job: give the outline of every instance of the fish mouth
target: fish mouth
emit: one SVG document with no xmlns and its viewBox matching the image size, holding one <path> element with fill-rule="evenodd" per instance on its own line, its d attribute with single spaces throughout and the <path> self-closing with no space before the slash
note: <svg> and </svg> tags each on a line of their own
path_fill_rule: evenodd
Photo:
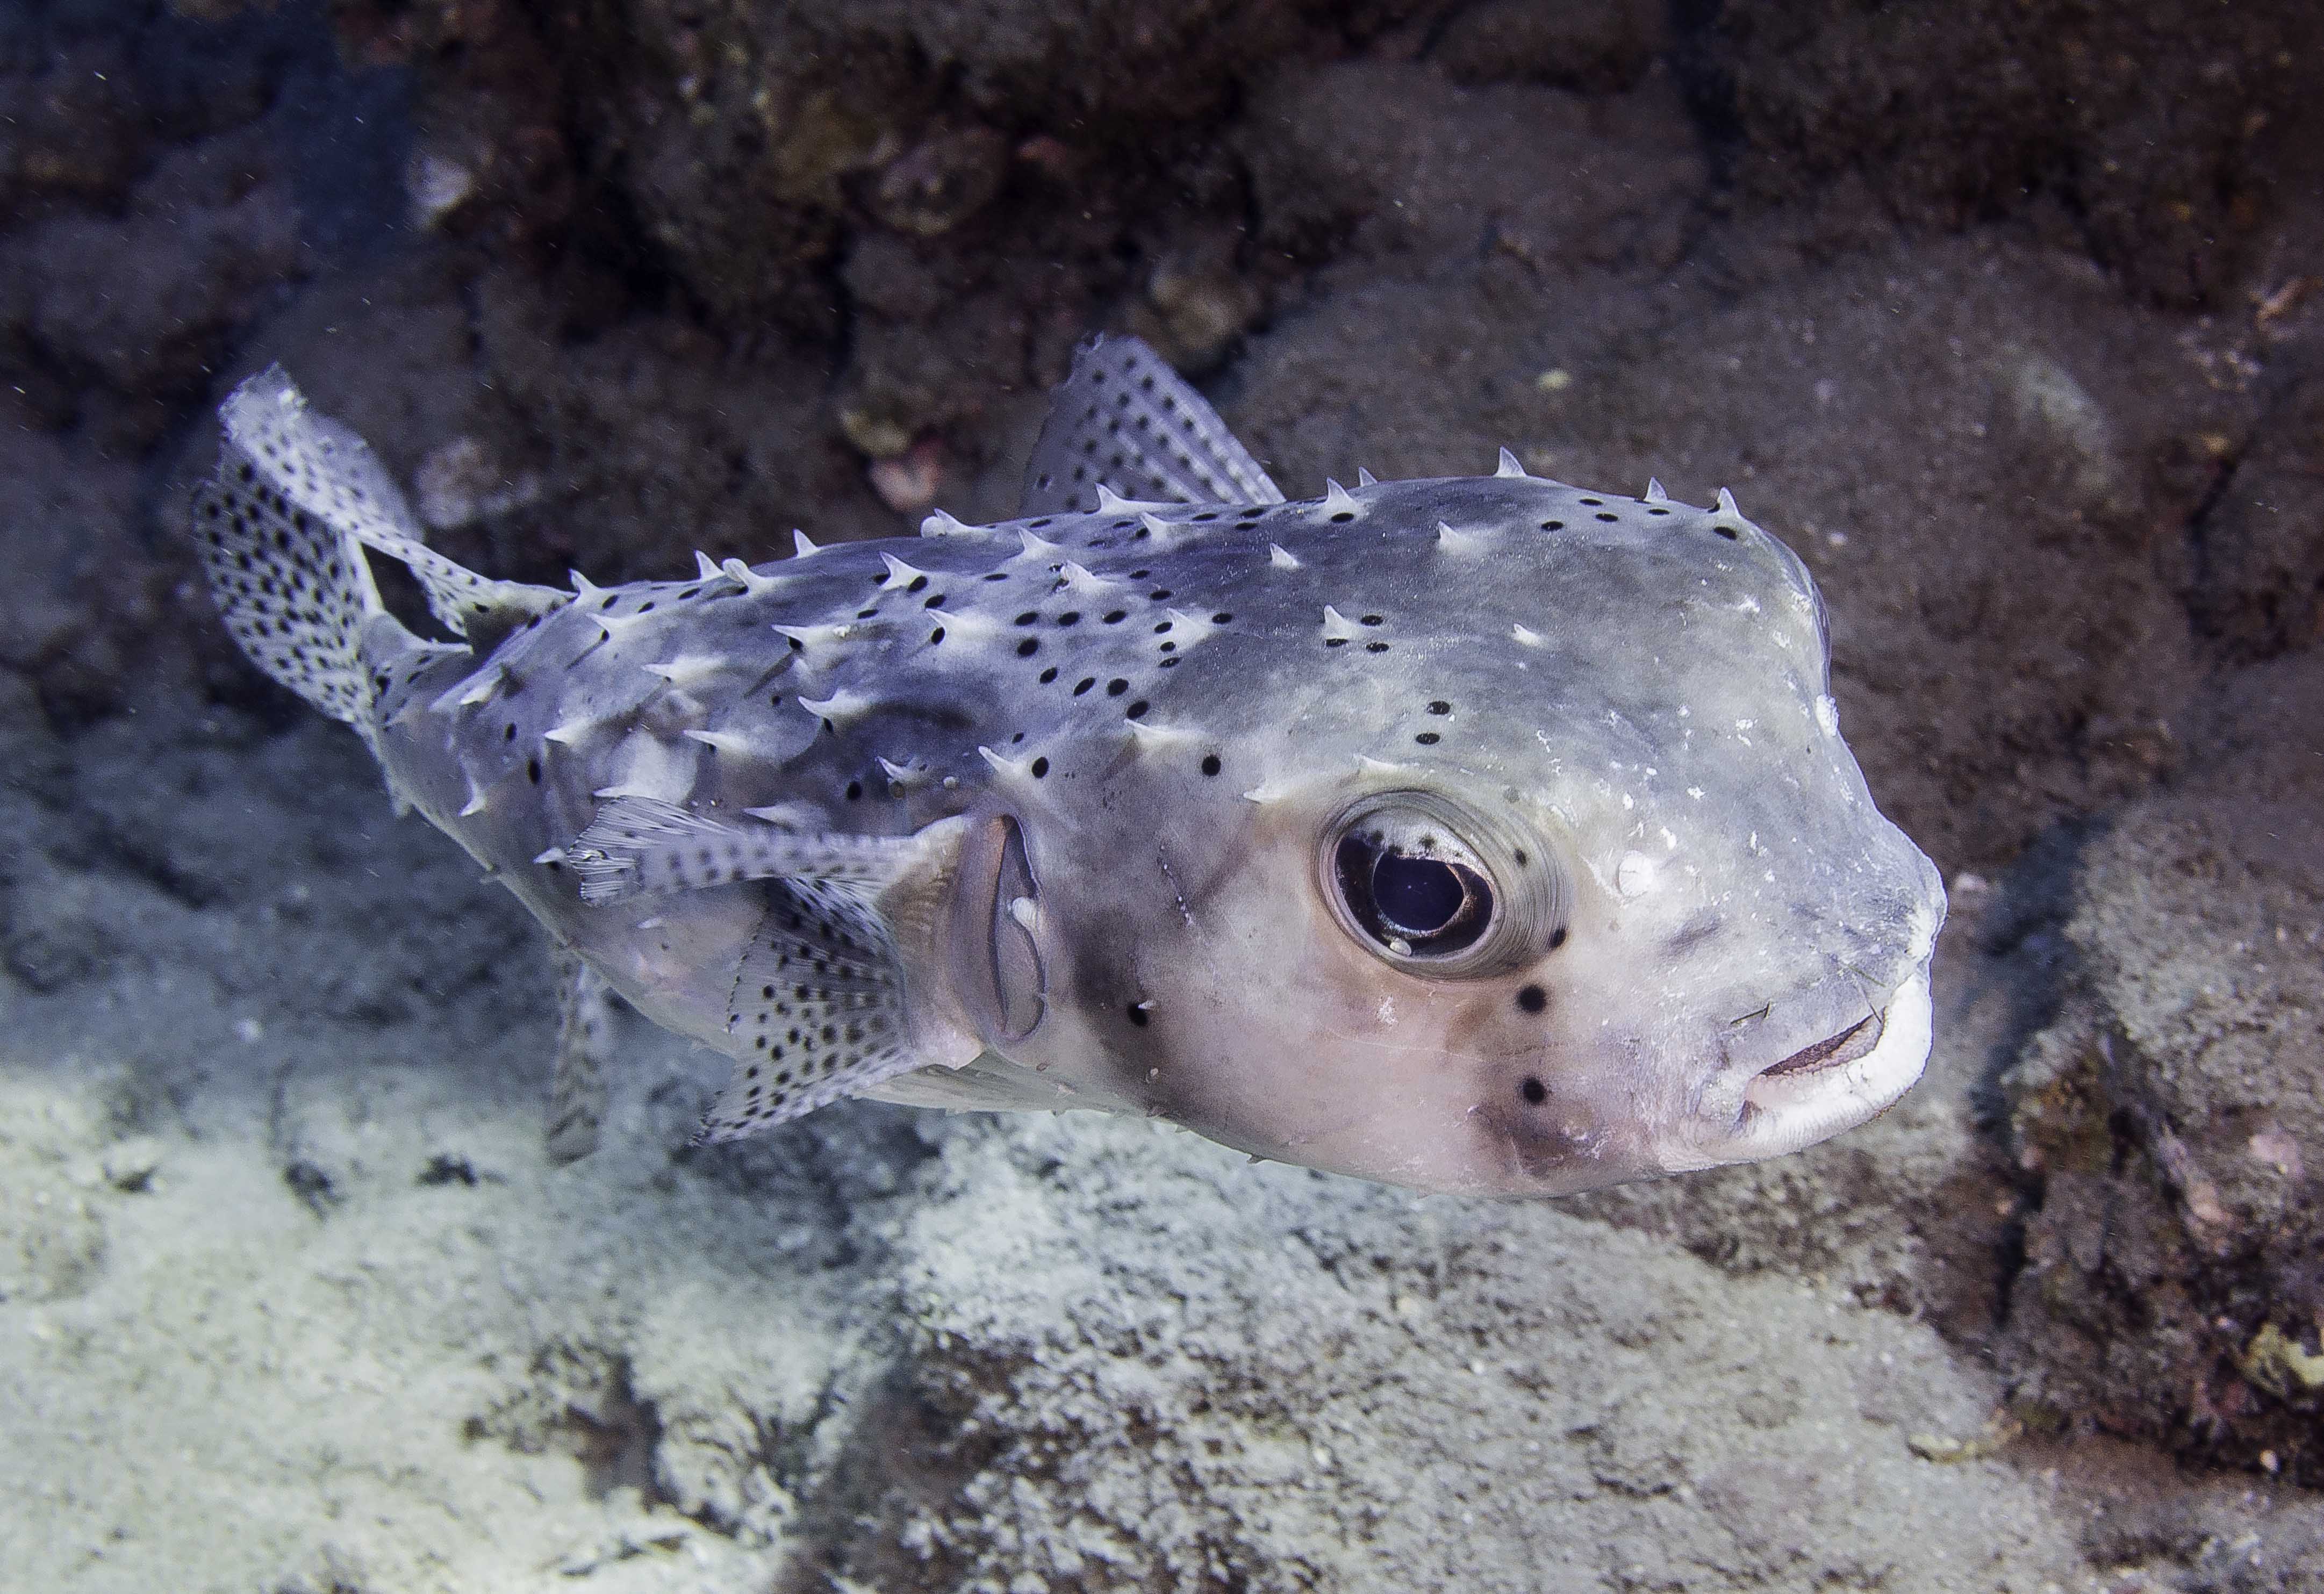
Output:
<svg viewBox="0 0 2324 1594">
<path fill-rule="evenodd" d="M 1895 1103 L 1918 1080 L 1925 1065 L 1932 1039 L 1931 997 L 1927 970 L 1923 967 L 1896 987 L 1886 1004 L 1834 1034 L 1795 1051 L 1759 1071 L 1743 1083 L 1738 1114 L 1725 1152 L 1726 1160 L 1753 1160 L 1786 1154 L 1865 1122 Z"/>
</svg>

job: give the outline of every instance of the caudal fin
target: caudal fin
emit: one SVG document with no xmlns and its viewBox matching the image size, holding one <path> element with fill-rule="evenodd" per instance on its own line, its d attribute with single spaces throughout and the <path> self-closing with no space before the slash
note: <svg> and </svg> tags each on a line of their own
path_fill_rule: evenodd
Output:
<svg viewBox="0 0 2324 1594">
<path fill-rule="evenodd" d="M 447 649 L 412 635 L 382 604 L 364 550 L 367 548 L 402 562 L 421 585 L 435 619 L 454 633 L 482 640 L 567 600 L 550 589 L 485 579 L 425 546 L 416 521 L 384 468 L 360 438 L 330 419 L 314 414 L 281 370 L 273 367 L 241 385 L 221 407 L 223 438 L 218 471 L 194 494 L 195 528 L 209 584 L 231 634 L 267 673 L 325 712 L 374 739 L 378 684 Z"/>
<path fill-rule="evenodd" d="M 311 424 L 300 396 L 279 370 L 272 370 L 240 387 L 221 410 L 225 431 L 217 473 L 194 493 L 194 528 L 211 591 L 231 635 L 265 672 L 327 714 L 372 734 L 374 691 L 361 655 L 364 632 L 375 618 L 392 625 L 355 535 L 297 489 L 331 465 L 328 448 L 286 447 Z M 281 412 L 273 418 L 253 414 L 270 407 Z"/>
</svg>

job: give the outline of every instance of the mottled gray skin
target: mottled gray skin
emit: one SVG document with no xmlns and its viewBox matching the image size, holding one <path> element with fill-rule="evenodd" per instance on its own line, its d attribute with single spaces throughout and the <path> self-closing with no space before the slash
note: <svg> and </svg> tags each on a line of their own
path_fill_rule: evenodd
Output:
<svg viewBox="0 0 2324 1594">
<path fill-rule="evenodd" d="M 757 569 L 705 565 L 696 580 L 563 593 L 485 581 L 426 550 L 377 462 L 270 373 L 229 400 L 227 454 L 196 504 L 206 563 L 235 634 L 269 670 L 366 735 L 396 792 L 484 862 L 586 966 L 653 1020 L 739 1059 L 706 1133 L 746 1134 L 845 1093 L 960 1107 L 1093 1108 L 1158 1116 L 1256 1155 L 1434 1190 L 1542 1195 L 1786 1152 L 1864 1120 L 1909 1088 L 1929 1049 L 1928 962 L 1944 904 L 1933 867 L 1877 809 L 1836 727 L 1821 604 L 1800 561 L 1734 510 L 1588 493 L 1522 475 L 1372 484 L 1294 504 L 1127 503 L 1092 485 L 1100 467 L 1274 489 L 1199 401 L 1139 346 L 1085 358 L 1036 458 L 1030 502 L 1100 503 L 980 530 L 936 515 L 921 539 L 815 549 Z M 1471 943 L 1428 942 L 1356 904 L 1378 858 L 1477 883 Z M 405 561 L 466 647 L 420 641 L 381 608 L 358 544 Z M 595 1064 L 559 1085 L 585 1146 Z"/>
<path fill-rule="evenodd" d="M 1933 868 L 1877 810 L 1831 721 L 1819 605 L 1799 561 L 1740 517 L 1589 493 L 1528 478 L 1393 483 L 1263 511 L 1157 506 L 1159 538 L 1132 512 L 1059 516 L 902 545 L 848 545 L 765 567 L 761 594 L 724 578 L 592 593 L 503 643 L 483 668 L 447 659 L 413 685 L 415 706 L 468 678 L 479 687 L 442 710 L 384 704 L 381 753 L 395 785 L 654 1020 L 723 1049 L 732 972 L 764 898 L 752 882 L 592 909 L 549 852 L 586 826 L 605 790 L 634 791 L 713 810 L 804 804 L 800 827 L 901 835 L 951 815 L 1016 817 L 1038 884 L 1047 1016 L 1005 1050 L 1025 1103 L 1099 1106 L 1156 1114 L 1257 1155 L 1434 1188 L 1552 1193 L 1756 1154 L 1742 1079 L 1878 1009 L 1923 971 L 1942 905 Z M 1485 979 L 1442 980 L 1397 970 L 1334 918 L 1318 852 L 1326 821 L 1363 793 L 1435 791 L 1510 828 L 1556 880 L 1563 941 Z M 955 1101 L 942 1075 L 911 1075 L 881 1094 Z M 1071 559 L 1106 585 L 1079 592 L 1058 567 Z M 890 578 L 882 555 L 905 557 L 928 581 Z M 995 1017 L 958 1000 L 991 1043 Z M 923 772 L 892 781 L 880 760 Z"/>
</svg>

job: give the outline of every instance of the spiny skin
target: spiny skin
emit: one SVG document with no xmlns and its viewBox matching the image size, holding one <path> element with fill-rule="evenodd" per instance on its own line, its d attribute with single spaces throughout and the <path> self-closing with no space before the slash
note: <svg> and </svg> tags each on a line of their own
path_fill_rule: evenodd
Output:
<svg viewBox="0 0 2324 1594">
<path fill-rule="evenodd" d="M 1799 561 L 1741 515 L 1505 475 L 1370 484 L 1291 504 L 1120 504 L 897 541 L 835 546 L 754 569 L 584 592 L 520 623 L 485 653 L 438 649 L 378 676 L 372 736 L 393 788 L 495 872 L 552 932 L 651 1019 L 749 1062 L 733 1018 L 773 885 L 753 879 L 593 906 L 576 885 L 576 839 L 625 797 L 721 819 L 770 811 L 761 839 L 980 835 L 929 866 L 918 907 L 891 917 L 916 1071 L 859 1092 L 948 1105 L 1100 1108 L 1163 1117 L 1256 1155 L 1433 1189 L 1545 1194 L 1790 1150 L 1871 1116 L 1911 1083 L 1927 1047 L 1926 964 L 1944 904 L 1933 868 L 1877 810 L 1835 726 L 1820 603 Z M 1473 959 L 1416 960 L 1374 944 L 1351 920 L 1334 851 L 1351 810 L 1413 828 L 1412 855 L 1434 856 L 1438 825 L 1492 882 L 1496 926 Z"/>
</svg>

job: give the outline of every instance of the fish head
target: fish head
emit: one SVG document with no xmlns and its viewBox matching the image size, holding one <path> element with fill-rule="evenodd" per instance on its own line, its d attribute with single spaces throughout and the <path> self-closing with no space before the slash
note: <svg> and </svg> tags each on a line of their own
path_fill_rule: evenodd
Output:
<svg viewBox="0 0 2324 1594">
<path fill-rule="evenodd" d="M 1821 603 L 1798 558 L 1730 509 L 1661 516 L 1626 500 L 1623 523 L 1549 539 L 1525 484 L 1403 484 L 1372 491 L 1373 543 L 1348 531 L 1300 555 L 1319 584 L 1395 563 L 1397 539 L 1426 534 L 1451 499 L 1498 553 L 1462 580 L 1435 568 L 1378 602 L 1394 648 L 1334 674 L 1303 621 L 1245 629 L 1240 654 L 1211 650 L 1216 685 L 1201 733 L 1175 749 L 1155 730 L 1090 766 L 1078 797 L 1011 816 L 1037 913 L 1021 916 L 1046 1006 L 1009 1051 L 1093 1103 L 1167 1119 L 1258 1156 L 1424 1189 L 1516 1196 L 1550 1195 L 1791 1152 L 1862 1122 L 1891 1105 L 1919 1075 L 1930 1045 L 1929 960 L 1945 902 L 1935 868 L 1877 809 L 1837 728 Z"/>
</svg>

